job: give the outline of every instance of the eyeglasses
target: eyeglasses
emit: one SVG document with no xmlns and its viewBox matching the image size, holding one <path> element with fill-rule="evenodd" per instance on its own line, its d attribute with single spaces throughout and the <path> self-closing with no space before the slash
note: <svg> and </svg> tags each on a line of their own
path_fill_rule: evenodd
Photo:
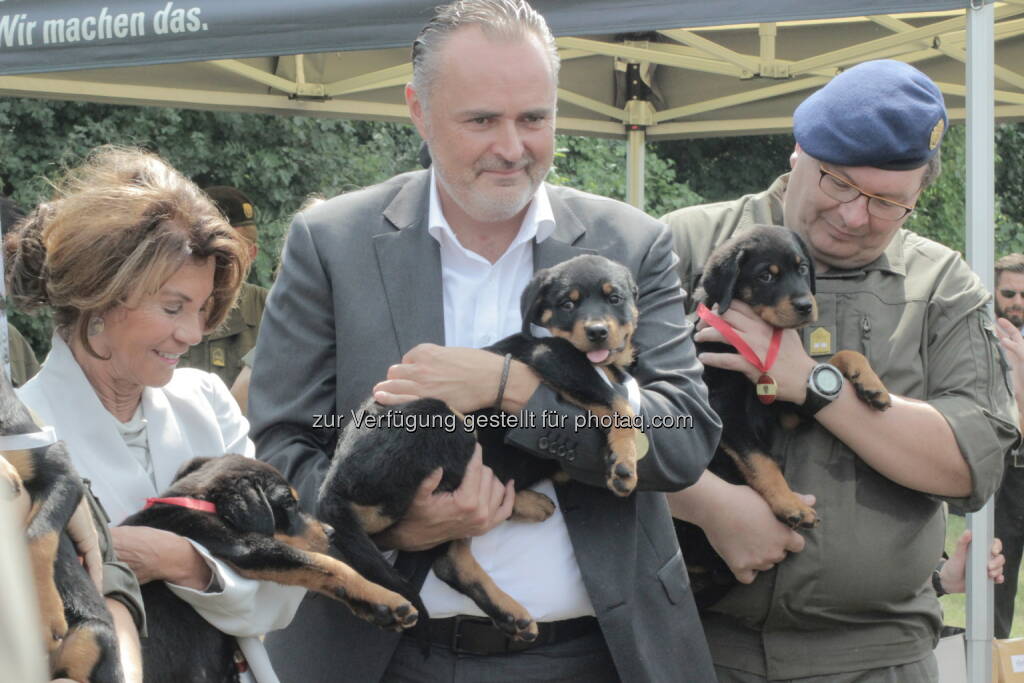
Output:
<svg viewBox="0 0 1024 683">
<path fill-rule="evenodd" d="M 1008 299 L 1012 299 L 1018 296 L 1024 297 L 1024 291 L 1020 290 L 1013 290 L 1001 289 L 997 291 L 1002 297 Z"/>
<path fill-rule="evenodd" d="M 828 170 L 819 166 L 820 173 L 819 188 L 829 197 L 843 203 L 849 203 L 864 195 L 868 198 L 867 207 L 869 214 L 881 219 L 893 221 L 900 220 L 913 211 L 914 207 L 906 205 L 865 192 L 856 186 Z"/>
</svg>

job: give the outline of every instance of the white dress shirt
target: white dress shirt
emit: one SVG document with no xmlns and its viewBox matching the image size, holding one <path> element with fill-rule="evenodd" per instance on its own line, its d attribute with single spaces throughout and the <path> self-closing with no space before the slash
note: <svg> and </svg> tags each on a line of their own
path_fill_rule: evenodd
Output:
<svg viewBox="0 0 1024 683">
<path fill-rule="evenodd" d="M 532 201 L 518 233 L 505 253 L 493 264 L 461 245 L 444 217 L 438 196 L 436 179 L 432 174 L 428 231 L 440 245 L 443 286 L 445 337 L 446 346 L 481 348 L 521 330 L 520 296 L 533 274 L 533 243 L 547 239 L 554 232 L 555 224 L 545 188 L 541 186 Z M 485 534 L 471 539 L 471 549 L 476 560 L 502 590 L 522 604 L 537 621 L 553 621 L 595 614 L 584 584 L 551 479 L 545 479 L 530 488 L 548 496 L 556 505 L 554 514 L 542 523 L 504 522 Z M 421 592 L 421 597 L 432 618 L 442 618 L 462 614 L 485 616 L 470 598 L 453 590 L 430 571 Z"/>
</svg>

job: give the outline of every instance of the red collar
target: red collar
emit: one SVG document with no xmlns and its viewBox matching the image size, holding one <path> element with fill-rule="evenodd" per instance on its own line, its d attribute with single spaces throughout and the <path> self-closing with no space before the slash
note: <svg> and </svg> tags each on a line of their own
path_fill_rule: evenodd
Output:
<svg viewBox="0 0 1024 683">
<path fill-rule="evenodd" d="M 732 346 L 749 362 L 762 373 L 767 373 L 774 364 L 780 348 L 782 329 L 774 328 L 765 360 L 763 362 L 752 349 L 729 324 L 709 309 L 703 303 L 699 303 L 697 309 L 698 316 L 721 333 Z"/>
<path fill-rule="evenodd" d="M 146 503 L 143 509 L 147 509 L 158 503 L 178 506 L 215 514 L 217 511 L 215 504 L 208 501 L 193 498 L 183 497 L 169 497 L 167 498 L 147 498 Z"/>
</svg>

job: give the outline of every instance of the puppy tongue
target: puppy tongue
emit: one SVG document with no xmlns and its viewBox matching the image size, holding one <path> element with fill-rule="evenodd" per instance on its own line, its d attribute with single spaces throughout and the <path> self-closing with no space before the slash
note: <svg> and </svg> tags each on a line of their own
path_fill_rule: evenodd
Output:
<svg viewBox="0 0 1024 683">
<path fill-rule="evenodd" d="M 587 357 L 590 362 L 594 364 L 598 364 L 606 360 L 610 354 L 609 349 L 604 349 L 600 350 L 594 350 L 587 352 Z"/>
</svg>

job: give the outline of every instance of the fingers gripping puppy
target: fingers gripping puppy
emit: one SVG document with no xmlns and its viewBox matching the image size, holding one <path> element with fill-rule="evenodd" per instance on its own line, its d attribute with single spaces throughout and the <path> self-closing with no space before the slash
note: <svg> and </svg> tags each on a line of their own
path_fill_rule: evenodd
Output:
<svg viewBox="0 0 1024 683">
<path fill-rule="evenodd" d="M 327 554 L 331 529 L 300 511 L 295 492 L 277 470 L 265 463 L 238 455 L 194 459 L 183 465 L 169 489 L 159 498 L 149 500 L 146 508 L 126 519 L 122 524 L 159 528 L 193 539 L 245 577 L 304 587 L 345 603 L 356 614 L 381 627 L 396 631 L 413 626 L 418 615 L 405 598 L 361 577 L 353 569 Z M 210 625 L 189 605 L 172 593 L 163 581 L 153 581 L 141 586 L 149 623 L 149 636 L 142 641 L 146 683 L 170 683 L 180 681 L 235 680 L 234 639 Z"/>
<path fill-rule="evenodd" d="M 503 483 L 513 479 L 517 490 L 513 519 L 542 522 L 554 512 L 554 502 L 528 488 L 543 478 L 567 479 L 556 461 L 537 457 L 504 444 L 505 429 L 495 428 L 466 429 L 462 419 L 440 400 L 421 399 L 389 409 L 369 400 L 361 408 L 362 415 L 386 419 L 390 412 L 401 412 L 405 424 L 416 423 L 417 429 L 366 427 L 367 420 L 349 422 L 341 436 L 318 502 L 318 516 L 336 528 L 335 545 L 343 557 L 365 576 L 411 598 L 422 609 L 414 590 L 382 557 L 368 535 L 382 532 L 403 518 L 421 482 L 440 466 L 444 472 L 438 490 L 448 492 L 458 489 L 478 438 L 484 449 L 484 462 Z M 625 380 L 625 370 L 633 361 L 632 340 L 637 321 L 637 288 L 627 269 L 601 256 L 580 256 L 536 274 L 522 295 L 523 330 L 485 349 L 523 362 L 566 400 L 609 424 L 605 478 L 607 489 L 617 496 L 628 496 L 637 485 L 637 433 L 631 406 L 598 372 L 617 384 Z M 529 642 L 536 638 L 537 626 L 527 611 L 492 582 L 471 556 L 468 540 L 457 540 L 428 551 L 437 577 L 471 598 L 510 637 Z M 550 337 L 535 337 L 530 326 L 546 328 Z"/>
</svg>

